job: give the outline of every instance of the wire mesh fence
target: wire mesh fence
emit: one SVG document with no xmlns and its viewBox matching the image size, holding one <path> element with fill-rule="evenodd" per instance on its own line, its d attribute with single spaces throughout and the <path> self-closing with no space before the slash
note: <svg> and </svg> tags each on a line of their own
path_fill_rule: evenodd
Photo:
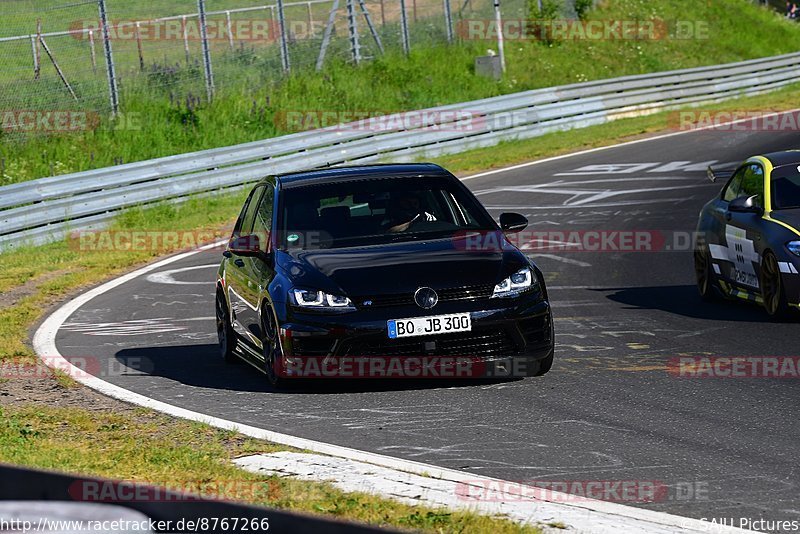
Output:
<svg viewBox="0 0 800 534">
<path fill-rule="evenodd" d="M 494 0 L 156 0 L 145 2 L 122 0 L 0 0 L 0 113 L 2 117 L 1 136 L 22 136 L 54 130 L 89 128 L 99 121 L 124 115 L 137 96 L 183 102 L 188 109 L 215 96 L 219 91 L 275 83 L 296 72 L 321 70 L 332 62 L 362 63 L 385 54 L 409 53 L 416 47 L 457 43 L 465 38 L 465 26 L 475 20 L 491 23 L 497 15 Z M 526 19 L 537 0 L 502 0 L 502 16 L 511 19 Z"/>
</svg>

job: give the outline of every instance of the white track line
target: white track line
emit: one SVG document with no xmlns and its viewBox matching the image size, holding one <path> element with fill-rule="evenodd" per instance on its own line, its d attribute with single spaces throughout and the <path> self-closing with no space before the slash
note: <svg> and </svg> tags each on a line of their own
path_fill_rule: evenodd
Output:
<svg viewBox="0 0 800 534">
<path fill-rule="evenodd" d="M 222 241 L 164 259 L 107 282 L 72 299 L 48 316 L 34 334 L 33 343 L 34 350 L 47 365 L 67 372 L 82 384 L 111 397 L 177 417 L 205 423 L 215 427 L 234 431 L 262 440 L 332 456 L 365 462 L 397 470 L 460 483 L 509 483 L 502 480 L 373 453 L 279 433 L 196 412 L 149 398 L 92 376 L 87 376 L 59 353 L 55 341 L 58 330 L 74 312 L 93 299 L 125 283 L 162 267 L 192 256 L 202 251 L 217 247 L 226 241 Z M 716 525 L 698 520 L 609 502 L 588 500 L 579 504 L 562 504 L 570 501 L 570 496 L 562 496 L 559 504 L 544 502 L 537 503 L 542 512 L 552 511 L 553 506 L 566 507 L 583 512 L 585 521 L 580 525 L 569 525 L 581 532 L 594 532 L 593 527 L 599 517 L 616 522 L 621 532 L 665 532 L 704 532 L 709 532 Z M 662 139 L 693 132 L 698 129 L 645 138 L 544 159 L 473 175 L 461 180 L 472 179 L 542 163 L 596 152 L 612 148 Z M 732 528 L 724 531 L 734 533 L 755 532 Z M 750 119 L 730 122 L 731 125 Z M 792 113 L 798 109 L 775 114 Z"/>
</svg>

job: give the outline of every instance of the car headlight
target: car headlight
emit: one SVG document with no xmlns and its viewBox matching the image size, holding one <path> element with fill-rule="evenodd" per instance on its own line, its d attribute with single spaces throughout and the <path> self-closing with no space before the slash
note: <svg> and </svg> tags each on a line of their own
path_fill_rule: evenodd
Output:
<svg viewBox="0 0 800 534">
<path fill-rule="evenodd" d="M 534 282 L 534 277 L 530 268 L 523 268 L 497 284 L 494 288 L 492 298 L 502 298 L 513 297 L 533 287 L 538 281 Z"/>
<path fill-rule="evenodd" d="M 800 256 L 800 241 L 791 241 L 786 244 L 787 249 L 794 254 L 798 256 Z"/>
<path fill-rule="evenodd" d="M 354 308 L 350 299 L 344 296 L 330 294 L 320 291 L 300 289 L 294 289 L 289 292 L 292 298 L 293 304 L 304 308 L 345 310 Z"/>
</svg>

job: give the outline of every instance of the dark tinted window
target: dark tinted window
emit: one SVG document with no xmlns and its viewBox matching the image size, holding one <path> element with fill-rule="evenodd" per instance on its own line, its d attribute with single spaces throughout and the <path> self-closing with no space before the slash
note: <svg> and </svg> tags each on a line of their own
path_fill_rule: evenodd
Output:
<svg viewBox="0 0 800 534">
<path fill-rule="evenodd" d="M 773 170 L 771 180 L 772 209 L 778 209 L 795 208 L 800 207 L 800 166 L 789 165 Z"/>
<path fill-rule="evenodd" d="M 261 199 L 259 207 L 255 214 L 253 232 L 259 236 L 261 250 L 267 251 L 272 227 L 274 192 L 273 186 L 267 186 Z"/>
<path fill-rule="evenodd" d="M 330 248 L 408 241 L 424 238 L 448 237 L 465 230 L 495 230 L 494 222 L 473 196 L 458 183 L 444 178 L 409 177 L 405 178 L 379 178 L 329 184 L 292 187 L 282 192 L 281 213 L 281 247 L 293 249 Z"/>
<path fill-rule="evenodd" d="M 258 207 L 260 198 L 264 190 L 264 186 L 257 186 L 251 193 L 245 204 L 234 229 L 234 235 L 236 236 L 249 235 L 253 230 L 256 208 Z"/>
</svg>

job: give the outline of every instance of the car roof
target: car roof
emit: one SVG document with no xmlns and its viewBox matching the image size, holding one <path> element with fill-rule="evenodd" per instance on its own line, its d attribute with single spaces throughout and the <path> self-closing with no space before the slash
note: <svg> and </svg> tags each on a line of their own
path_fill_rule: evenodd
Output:
<svg viewBox="0 0 800 534">
<path fill-rule="evenodd" d="M 427 163 L 414 163 L 412 164 L 381 164 L 338 167 L 287 174 L 278 176 L 277 179 L 283 188 L 316 184 L 324 184 L 379 177 L 402 177 L 415 176 L 438 177 L 453 177 L 450 173 L 438 165 Z"/>
<path fill-rule="evenodd" d="M 763 157 L 767 159 L 772 163 L 773 167 L 776 167 L 793 164 L 800 164 L 800 150 L 787 150 L 785 151 L 781 151 L 764 154 Z"/>
</svg>

